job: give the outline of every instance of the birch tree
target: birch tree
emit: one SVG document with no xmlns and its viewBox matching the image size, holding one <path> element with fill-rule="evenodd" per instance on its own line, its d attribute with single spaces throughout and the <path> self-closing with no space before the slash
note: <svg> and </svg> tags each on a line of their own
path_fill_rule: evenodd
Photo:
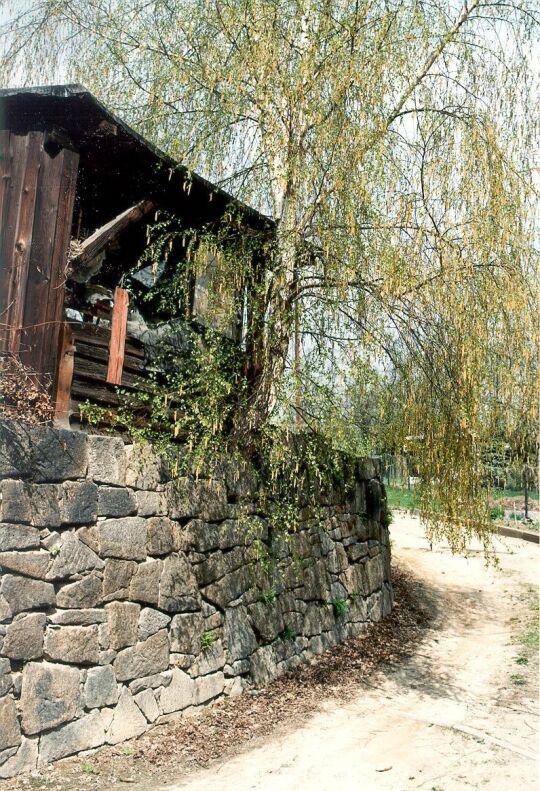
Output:
<svg viewBox="0 0 540 791">
<path fill-rule="evenodd" d="M 532 441 L 520 436 L 520 426 L 534 424 L 537 363 L 534 158 L 538 113 L 538 8 L 532 0 L 93 0 L 46 0 L 4 4 L 4 75 L 26 79 L 75 78 L 173 156 L 274 218 L 275 225 L 271 259 L 260 300 L 257 344 L 250 363 L 250 423 L 255 426 L 275 413 L 290 369 L 289 348 L 296 314 L 302 335 L 305 362 L 294 374 L 327 383 L 370 366 L 379 371 L 399 371 L 399 385 L 390 387 L 380 415 L 376 446 L 414 446 L 426 485 L 426 502 L 439 503 L 431 525 L 443 527 L 457 549 L 468 532 L 481 532 L 486 512 L 479 499 L 482 486 L 481 452 L 501 423 L 518 444 Z M 317 425 L 318 415 L 305 412 L 306 425 Z M 303 409 L 297 396 L 292 407 Z"/>
</svg>

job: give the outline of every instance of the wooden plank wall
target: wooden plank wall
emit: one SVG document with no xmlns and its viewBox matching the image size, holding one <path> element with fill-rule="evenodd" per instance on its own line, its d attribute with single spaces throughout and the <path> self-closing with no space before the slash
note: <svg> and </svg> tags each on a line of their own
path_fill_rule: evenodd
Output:
<svg viewBox="0 0 540 791">
<path fill-rule="evenodd" d="M 107 377 L 109 362 L 109 350 L 111 335 L 111 327 L 85 323 L 71 322 L 71 327 L 75 349 L 73 381 L 71 387 L 71 407 L 73 414 L 77 414 L 79 404 L 88 400 L 104 407 L 114 407 L 120 405 L 120 399 L 114 386 L 107 383 Z M 124 389 L 135 394 L 148 388 L 145 369 L 145 352 L 142 343 L 127 336 L 124 348 L 124 355 L 121 380 L 118 384 Z"/>
<path fill-rule="evenodd" d="M 53 393 L 58 366 L 59 344 L 65 289 L 65 275 L 73 211 L 79 157 L 76 152 L 56 146 L 48 148 L 46 133 L 33 131 L 21 136 L 8 130 L 0 132 L 0 219 L 0 351 L 17 355 L 23 363 L 36 371 Z"/>
</svg>

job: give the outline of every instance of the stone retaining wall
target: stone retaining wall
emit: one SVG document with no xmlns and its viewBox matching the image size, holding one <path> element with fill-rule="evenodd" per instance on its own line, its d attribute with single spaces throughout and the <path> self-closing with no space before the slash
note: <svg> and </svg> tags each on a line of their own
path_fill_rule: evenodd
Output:
<svg viewBox="0 0 540 791">
<path fill-rule="evenodd" d="M 124 446 L 123 439 L 2 423 L 0 439 L 0 777 L 9 777 L 71 754 L 135 737 L 166 717 L 267 682 L 348 637 L 361 633 L 368 621 L 377 621 L 391 610 L 388 531 L 381 523 L 381 487 L 373 461 L 358 463 L 353 491 L 337 488 L 302 508 L 301 529 L 290 535 L 269 535 L 268 523 L 257 502 L 257 483 L 248 468 L 239 473 L 225 463 L 220 478 L 171 482 L 159 457 L 147 446 Z"/>
</svg>

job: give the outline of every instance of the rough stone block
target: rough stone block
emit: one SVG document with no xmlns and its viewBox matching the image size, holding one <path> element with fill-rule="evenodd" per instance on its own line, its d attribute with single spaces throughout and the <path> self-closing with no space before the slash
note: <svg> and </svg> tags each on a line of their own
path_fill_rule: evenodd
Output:
<svg viewBox="0 0 540 791">
<path fill-rule="evenodd" d="M 121 438 L 100 436 L 88 436 L 88 454 L 89 460 L 88 477 L 99 483 L 110 484 L 118 486 L 124 486 L 126 482 L 126 462 L 124 444 Z"/>
<path fill-rule="evenodd" d="M 200 705 L 222 694 L 225 686 L 225 678 L 223 672 L 219 672 L 211 675 L 204 676 L 196 680 L 195 705 Z"/>
<path fill-rule="evenodd" d="M 153 516 L 166 514 L 167 510 L 167 500 L 164 492 L 158 492 L 139 490 L 134 493 L 136 498 L 138 514 L 141 516 Z"/>
<path fill-rule="evenodd" d="M 144 641 L 138 643 L 134 646 L 120 651 L 114 662 L 115 675 L 120 682 L 154 674 L 167 669 L 169 665 L 169 642 L 166 629 L 151 636 Z"/>
<path fill-rule="evenodd" d="M 123 741 L 140 735 L 146 731 L 147 727 L 147 720 L 139 708 L 134 701 L 132 695 L 125 686 L 122 691 L 114 712 L 112 722 L 106 736 L 107 743 L 112 744 L 116 744 Z"/>
<path fill-rule="evenodd" d="M 346 590 L 348 595 L 353 595 L 364 594 L 364 579 L 362 569 L 362 564 L 358 563 L 347 568 L 339 577 L 339 581 Z"/>
<path fill-rule="evenodd" d="M 93 667 L 88 670 L 86 680 L 84 687 L 84 697 L 86 707 L 90 709 L 115 705 L 118 699 L 118 688 L 113 668 L 109 665 L 101 667 Z"/>
<path fill-rule="evenodd" d="M 107 559 L 105 563 L 105 568 L 103 582 L 103 596 L 105 601 L 109 601 L 115 599 L 124 599 L 129 597 L 129 586 L 132 578 L 137 568 L 137 563 L 133 561 L 111 559 Z"/>
<path fill-rule="evenodd" d="M 225 553 L 220 551 L 214 552 L 209 555 L 201 562 L 195 566 L 194 571 L 199 586 L 203 587 L 242 567 L 246 563 L 245 550 L 239 547 Z"/>
<path fill-rule="evenodd" d="M 30 523 L 32 519 L 32 512 L 30 499 L 27 484 L 19 480 L 5 480 L 0 483 L 0 521 L 16 523 Z"/>
<path fill-rule="evenodd" d="M 14 551 L 10 552 L 0 552 L 0 567 L 6 570 L 37 579 L 45 579 L 51 561 L 51 557 L 48 552 L 32 551 L 20 552 L 22 551 Z"/>
<path fill-rule="evenodd" d="M 160 712 L 156 700 L 154 693 L 149 689 L 147 689 L 135 695 L 134 699 L 148 721 L 148 722 L 153 723 L 160 716 Z"/>
<path fill-rule="evenodd" d="M 251 588 L 251 581 L 247 567 L 242 567 L 208 586 L 204 590 L 204 597 L 221 609 L 225 610 L 227 606 L 238 599 Z"/>
<path fill-rule="evenodd" d="M 24 772 L 30 772 L 36 769 L 38 753 L 38 739 L 30 739 L 23 737 L 22 743 L 16 753 L 0 766 L 0 778 L 10 778 Z"/>
<path fill-rule="evenodd" d="M 303 586 L 301 593 L 303 599 L 310 600 L 327 601 L 330 597 L 329 582 L 325 564 L 323 560 L 318 560 L 306 567 L 303 572 Z"/>
<path fill-rule="evenodd" d="M 243 691 L 243 686 L 242 679 L 237 676 L 229 679 L 225 683 L 224 694 L 230 697 L 235 697 L 241 695 Z"/>
<path fill-rule="evenodd" d="M 41 613 L 33 613 L 18 618 L 7 626 L 6 633 L 2 649 L 2 653 L 9 658 L 17 660 L 27 660 L 40 658 L 43 654 L 44 631 L 46 622 L 46 615 Z"/>
<path fill-rule="evenodd" d="M 137 642 L 140 605 L 132 602 L 121 602 L 115 601 L 105 606 L 108 618 L 108 627 L 110 648 L 117 650 L 129 646 L 133 645 Z"/>
<path fill-rule="evenodd" d="M 357 622 L 365 622 L 367 619 L 367 606 L 365 598 L 361 595 L 355 597 L 350 606 L 350 616 L 352 621 Z"/>
<path fill-rule="evenodd" d="M 178 524 L 174 522 L 167 517 L 152 517 L 147 520 L 148 537 L 147 542 L 147 551 L 149 555 L 159 556 L 168 554 L 176 550 L 180 549 L 181 537 L 181 529 Z"/>
<path fill-rule="evenodd" d="M 366 481 L 358 481 L 355 486 L 354 505 L 354 512 L 359 515 L 367 515 L 366 494 Z"/>
<path fill-rule="evenodd" d="M 80 674 L 78 669 L 46 662 L 39 663 L 31 662 L 25 666 L 22 676 L 22 686 L 20 703 L 22 714 L 22 728 L 25 733 L 32 735 L 57 726 L 74 718 L 80 709 L 81 703 L 79 686 L 80 682 Z"/>
<path fill-rule="evenodd" d="M 50 583 L 42 581 L 9 574 L 2 575 L 0 590 L 10 609 L 13 616 L 22 611 L 47 608 L 55 605 L 55 593 L 53 585 Z"/>
<path fill-rule="evenodd" d="M 267 603 L 261 602 L 257 602 L 249 606 L 248 610 L 250 619 L 254 630 L 260 639 L 264 643 L 273 641 L 284 629 L 285 625 L 279 601 L 275 600 Z"/>
<path fill-rule="evenodd" d="M 35 548 L 39 547 L 40 541 L 39 530 L 29 525 L 0 523 L 0 551 L 3 552 L 11 550 L 21 550 Z"/>
<path fill-rule="evenodd" d="M 309 603 L 304 617 L 302 630 L 304 635 L 311 636 L 318 635 L 323 631 L 331 629 L 334 623 L 334 619 L 331 607 L 325 605 L 320 603 Z"/>
<path fill-rule="evenodd" d="M 227 494 L 224 484 L 218 481 L 202 480 L 195 481 L 188 478 L 181 478 L 174 482 L 167 484 L 167 496 L 170 516 L 174 519 L 181 519 L 189 517 L 198 517 L 207 521 L 217 521 L 227 518 Z"/>
<path fill-rule="evenodd" d="M 344 548 L 340 543 L 336 543 L 327 557 L 326 564 L 329 572 L 335 574 L 339 574 L 347 568 L 348 562 L 347 554 Z"/>
<path fill-rule="evenodd" d="M 257 641 L 247 614 L 243 607 L 237 607 L 226 611 L 224 625 L 224 641 L 229 663 L 246 658 L 252 654 L 257 647 Z"/>
<path fill-rule="evenodd" d="M 195 662 L 190 669 L 190 675 L 193 677 L 202 677 L 223 669 L 226 659 L 221 640 L 217 640 L 202 651 Z"/>
<path fill-rule="evenodd" d="M 57 603 L 58 607 L 68 609 L 93 608 L 100 604 L 102 599 L 102 580 L 97 574 L 92 573 L 78 581 L 61 587 L 57 595 Z"/>
<path fill-rule="evenodd" d="M 240 459 L 235 459 L 221 465 L 225 483 L 229 496 L 237 500 L 255 499 L 257 496 L 259 486 L 256 472 L 252 465 L 247 461 Z"/>
<path fill-rule="evenodd" d="M 370 621 L 377 622 L 381 620 L 383 616 L 383 596 L 382 591 L 379 590 L 372 594 L 367 600 L 367 604 L 368 618 Z"/>
<path fill-rule="evenodd" d="M 64 579 L 82 572 L 95 569 L 103 569 L 105 564 L 94 551 L 74 535 L 68 533 L 61 539 L 58 547 L 58 551 L 47 574 L 47 579 L 54 580 Z"/>
<path fill-rule="evenodd" d="M 347 600 L 348 592 L 341 582 L 336 581 L 331 583 L 330 590 L 330 597 L 329 597 L 331 601 L 342 600 Z"/>
<path fill-rule="evenodd" d="M 13 681 L 11 673 L 11 664 L 8 658 L 0 658 L 0 697 L 2 697 L 11 689 L 13 685 Z"/>
<path fill-rule="evenodd" d="M 129 685 L 130 690 L 134 695 L 148 688 L 156 689 L 160 687 L 166 687 L 171 683 L 172 677 L 172 670 L 167 670 L 167 671 L 131 681 Z"/>
<path fill-rule="evenodd" d="M 276 660 L 274 649 L 272 645 L 267 645 L 259 648 L 253 655 L 251 659 L 251 677 L 255 685 L 260 687 L 268 683 L 279 675 L 279 669 Z"/>
<path fill-rule="evenodd" d="M 62 499 L 61 504 L 61 519 L 63 524 L 88 524 L 94 522 L 97 517 L 97 504 L 98 490 L 95 483 L 88 481 L 77 482 L 75 481 L 66 481 L 63 485 Z"/>
<path fill-rule="evenodd" d="M 235 519 L 227 519 L 219 524 L 206 523 L 198 519 L 191 520 L 183 530 L 184 541 L 187 548 L 203 553 L 219 549 L 226 550 L 235 547 L 243 547 L 250 544 L 257 538 L 262 538 L 265 532 L 265 526 L 261 519 L 251 518 L 249 533 L 245 530 L 245 525 Z"/>
<path fill-rule="evenodd" d="M 0 623 L 11 620 L 13 614 L 10 606 L 8 602 L 4 596 L 0 592 Z"/>
<path fill-rule="evenodd" d="M 87 438 L 85 433 L 67 430 L 60 430 L 42 426 L 30 428 L 30 435 L 32 443 L 32 472 L 35 482 L 58 481 L 63 481 L 67 479 L 84 477 L 87 469 Z"/>
<path fill-rule="evenodd" d="M 230 665 L 226 665 L 224 668 L 225 675 L 231 676 L 244 675 L 248 674 L 250 669 L 250 662 L 249 658 L 244 660 L 238 660 L 234 662 Z"/>
<path fill-rule="evenodd" d="M 44 650 L 48 658 L 72 664 L 97 664 L 99 660 L 98 625 L 85 626 L 63 626 L 49 625 L 46 630 Z"/>
<path fill-rule="evenodd" d="M 321 655 L 325 651 L 323 641 L 320 635 L 317 635 L 312 638 L 310 642 L 310 648 L 311 652 L 315 655 Z"/>
<path fill-rule="evenodd" d="M 392 610 L 393 606 L 393 591 L 391 585 L 388 583 L 384 583 L 383 589 L 382 610 L 382 615 L 383 617 L 390 614 Z"/>
<path fill-rule="evenodd" d="M 364 590 L 366 594 L 372 593 L 383 586 L 384 572 L 382 558 L 379 556 L 372 558 L 368 558 L 363 566 L 364 574 Z"/>
<path fill-rule="evenodd" d="M 4 750 L 9 748 L 18 746 L 21 742 L 21 735 L 15 702 L 13 698 L 6 696 L 0 700 L 0 750 Z"/>
<path fill-rule="evenodd" d="M 31 440 L 29 427 L 24 424 L 17 423 L 13 421 L 0 421 L 0 478 L 25 478 L 30 476 L 32 467 L 31 462 Z"/>
<path fill-rule="evenodd" d="M 163 715 L 182 710 L 196 703 L 196 685 L 194 680 L 189 675 L 177 668 L 172 669 L 172 679 L 170 685 L 162 690 L 159 702 L 159 707 Z"/>
<path fill-rule="evenodd" d="M 211 605 L 203 601 L 202 615 L 203 614 L 205 626 L 205 630 L 211 631 L 220 627 L 223 625 L 223 616 L 221 612 Z"/>
<path fill-rule="evenodd" d="M 61 526 L 60 502 L 62 495 L 62 487 L 58 484 L 42 484 L 40 485 L 30 485 L 30 492 L 32 515 L 32 522 L 34 526 L 52 529 Z"/>
<path fill-rule="evenodd" d="M 364 557 L 368 554 L 368 543 L 364 541 L 354 543 L 348 546 L 346 551 L 350 562 L 354 563 Z"/>
<path fill-rule="evenodd" d="M 153 608 L 147 607 L 141 610 L 138 625 L 138 640 L 143 641 L 153 634 L 167 627 L 172 618 Z"/>
<path fill-rule="evenodd" d="M 75 533 L 76 537 L 97 554 L 99 554 L 99 543 L 97 529 L 97 525 L 93 525 L 89 526 L 84 526 L 76 529 Z"/>
<path fill-rule="evenodd" d="M 137 502 L 132 491 L 124 488 L 100 486 L 98 492 L 98 516 L 119 517 L 129 516 L 137 512 Z"/>
<path fill-rule="evenodd" d="M 126 446 L 126 484 L 136 489 L 151 490 L 155 490 L 159 484 L 165 482 L 167 477 L 165 465 L 158 453 L 148 444 L 138 445 Z"/>
<path fill-rule="evenodd" d="M 16 747 L 11 747 L 4 750 L 0 750 L 0 767 L 4 763 L 10 758 L 16 754 L 19 748 L 18 746 L 14 746 Z"/>
<path fill-rule="evenodd" d="M 381 546 L 378 540 L 368 540 L 368 553 L 370 557 L 374 557 L 380 554 L 381 550 Z"/>
<path fill-rule="evenodd" d="M 84 626 L 103 623 L 108 619 L 105 611 L 101 609 L 90 608 L 86 609 L 59 610 L 49 617 L 49 622 L 54 624 L 63 625 L 75 625 Z"/>
<path fill-rule="evenodd" d="M 42 765 L 82 751 L 97 748 L 105 742 L 105 734 L 100 713 L 96 711 L 91 713 L 41 737 L 38 765 Z"/>
<path fill-rule="evenodd" d="M 101 556 L 132 560 L 144 560 L 146 556 L 146 550 L 147 536 L 146 521 L 140 517 L 127 517 L 119 519 L 109 519 L 99 524 L 97 528 Z"/>
<path fill-rule="evenodd" d="M 139 564 L 131 581 L 129 591 L 129 598 L 133 600 L 149 604 L 157 605 L 159 597 L 159 590 L 162 567 L 162 562 L 157 560 L 149 560 Z"/>
<path fill-rule="evenodd" d="M 201 598 L 196 580 L 190 564 L 183 553 L 169 557 L 164 561 L 159 590 L 159 608 L 168 612 L 186 612 L 199 610 L 201 606 Z"/>
<path fill-rule="evenodd" d="M 170 639 L 171 651 L 183 654 L 190 654 L 197 655 L 201 647 L 201 637 L 204 630 L 204 621 L 200 612 L 178 614 L 173 617 L 170 628 Z"/>
</svg>

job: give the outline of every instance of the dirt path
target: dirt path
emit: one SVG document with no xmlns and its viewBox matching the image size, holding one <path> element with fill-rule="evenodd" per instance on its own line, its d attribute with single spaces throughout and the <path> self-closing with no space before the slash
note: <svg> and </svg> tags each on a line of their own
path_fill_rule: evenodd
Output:
<svg viewBox="0 0 540 791">
<path fill-rule="evenodd" d="M 437 600 L 439 616 L 428 638 L 415 655 L 393 671 L 377 677 L 372 686 L 345 704 L 330 701 L 303 725 L 269 738 L 265 744 L 182 780 L 159 787 L 160 791 L 223 791 L 227 789 L 267 791 L 323 791 L 427 789 L 431 791 L 476 788 L 526 791 L 538 788 L 536 752 L 538 744 L 537 660 L 530 634 L 534 634 L 534 587 L 538 581 L 538 546 L 512 539 L 498 542 L 500 567 L 485 569 L 480 551 L 473 551 L 468 559 L 451 556 L 446 549 L 436 546 L 430 553 L 416 517 L 399 517 L 392 528 L 394 554 L 430 586 Z"/>
</svg>

